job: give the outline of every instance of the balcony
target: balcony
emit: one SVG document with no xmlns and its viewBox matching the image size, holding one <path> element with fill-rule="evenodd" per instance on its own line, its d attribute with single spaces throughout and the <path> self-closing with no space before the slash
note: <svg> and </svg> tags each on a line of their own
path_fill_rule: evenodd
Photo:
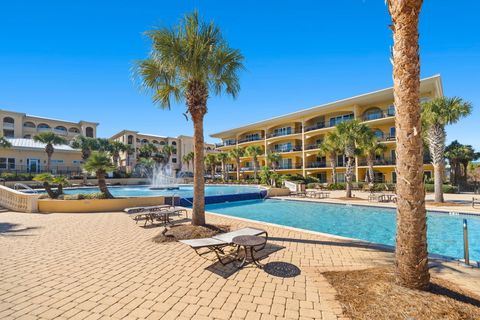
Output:
<svg viewBox="0 0 480 320">
<path fill-rule="evenodd" d="M 323 168 L 327 167 L 327 166 L 326 162 L 311 162 L 307 163 L 306 169 L 307 168 Z"/>
<path fill-rule="evenodd" d="M 238 142 L 239 144 L 248 142 L 257 141 L 263 140 L 263 137 L 253 137 L 251 138 L 247 138 L 239 139 Z"/>
<path fill-rule="evenodd" d="M 69 133 L 65 130 L 53 129 L 53 132 L 59 135 L 67 136 L 68 134 Z"/>
<path fill-rule="evenodd" d="M 227 140 L 229 141 L 225 141 L 221 143 L 216 143 L 215 146 L 216 148 L 220 147 L 229 146 L 235 146 L 236 144 L 236 140 Z"/>
<path fill-rule="evenodd" d="M 270 138 L 285 136 L 302 133 L 302 131 L 301 129 L 297 129 L 295 130 L 291 130 L 284 132 L 278 132 L 267 134 L 267 139 Z"/>
<path fill-rule="evenodd" d="M 40 127 L 42 128 L 37 128 L 37 132 L 51 132 L 52 130 L 52 128 Z"/>
<path fill-rule="evenodd" d="M 298 169 L 302 169 L 302 164 L 284 164 L 276 167 L 276 169 L 281 170 L 285 170 Z"/>
<path fill-rule="evenodd" d="M 382 159 L 376 159 L 373 161 L 373 165 L 376 166 L 395 165 L 396 163 L 396 159 L 392 158 L 384 158 Z M 360 161 L 360 166 L 366 166 L 368 165 L 367 160 L 363 159 L 365 160 Z"/>
<path fill-rule="evenodd" d="M 300 146 L 293 146 L 295 147 L 291 147 L 287 148 L 288 147 L 282 148 L 277 148 L 271 149 L 271 152 L 279 153 L 294 152 L 302 151 L 302 147 Z"/>
<path fill-rule="evenodd" d="M 14 123 L 4 122 L 3 123 L 3 128 L 6 129 L 15 129 L 15 127 Z"/>
<path fill-rule="evenodd" d="M 307 145 L 305 148 L 305 150 L 309 150 L 318 149 L 320 144 L 323 142 L 319 142 L 319 143 Z"/>
<path fill-rule="evenodd" d="M 253 171 L 254 170 L 253 167 L 241 167 L 240 170 L 240 171 L 244 172 L 242 171 Z"/>
<path fill-rule="evenodd" d="M 328 127 L 328 125 L 324 122 L 326 121 L 322 121 L 314 125 L 305 127 L 305 132 L 311 131 Z"/>
<path fill-rule="evenodd" d="M 395 116 L 395 113 L 393 109 L 392 110 L 382 111 L 375 112 L 363 115 L 362 118 L 363 121 L 370 121 L 384 118 L 388 117 L 392 117 Z"/>
</svg>

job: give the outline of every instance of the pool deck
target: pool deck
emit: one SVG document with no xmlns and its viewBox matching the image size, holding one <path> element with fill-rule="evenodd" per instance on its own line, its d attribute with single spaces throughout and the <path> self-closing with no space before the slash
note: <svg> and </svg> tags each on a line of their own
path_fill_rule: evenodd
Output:
<svg viewBox="0 0 480 320">
<path fill-rule="evenodd" d="M 321 271 L 357 269 L 393 263 L 393 253 L 363 242 L 344 240 L 328 236 L 207 213 L 207 222 L 217 224 L 227 224 L 236 229 L 247 225 L 266 229 L 270 236 L 268 247 L 262 253 L 262 263 L 287 262 L 299 268 L 301 273 L 291 279 L 273 276 L 260 269 L 249 267 L 237 271 L 233 266 L 225 267 L 196 255 L 192 249 L 180 243 L 157 244 L 150 240 L 161 231 L 162 227 L 144 228 L 136 224 L 124 213 L 60 214 L 28 214 L 5 211 L 0 213 L 0 319 L 344 319 L 340 305 L 335 299 L 335 291 L 321 275 Z M 480 294 L 480 270 L 462 267 L 456 262 L 432 261 L 432 272 L 457 283 L 462 287 Z"/>
</svg>

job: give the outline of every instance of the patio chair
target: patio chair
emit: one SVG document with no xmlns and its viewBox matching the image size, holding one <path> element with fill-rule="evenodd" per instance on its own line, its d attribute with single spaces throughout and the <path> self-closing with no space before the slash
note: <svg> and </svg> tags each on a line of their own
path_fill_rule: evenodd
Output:
<svg viewBox="0 0 480 320">
<path fill-rule="evenodd" d="M 472 197 L 472 208 L 475 208 L 476 205 L 480 205 L 480 198 Z"/>
<path fill-rule="evenodd" d="M 371 202 L 379 202 L 380 200 L 384 195 L 383 193 L 371 192 L 368 197 L 368 201 Z"/>
<path fill-rule="evenodd" d="M 165 211 L 160 215 L 163 216 L 166 214 L 179 214 L 182 212 L 184 212 L 188 218 L 186 209 L 182 207 L 175 207 L 170 205 L 164 204 L 166 205 L 162 205 L 139 207 L 125 208 L 124 210 L 127 214 L 131 214 L 133 219 L 138 223 L 139 220 L 145 220 L 145 227 L 149 220 L 153 224 L 155 219 L 158 220 L 158 212 Z"/>
<path fill-rule="evenodd" d="M 264 236 L 268 241 L 268 234 L 265 230 L 248 227 L 226 233 L 218 234 L 210 238 L 206 238 L 186 240 L 180 240 L 178 241 L 189 246 L 200 256 L 214 252 L 218 260 L 222 265 L 227 265 L 235 260 L 225 261 L 225 257 L 229 256 L 225 249 L 226 247 L 230 247 L 235 248 L 235 245 L 233 243 L 233 237 L 249 235 L 254 236 Z M 263 249 L 266 245 L 262 245 L 261 247 L 255 249 L 255 251 L 259 251 Z"/>
</svg>

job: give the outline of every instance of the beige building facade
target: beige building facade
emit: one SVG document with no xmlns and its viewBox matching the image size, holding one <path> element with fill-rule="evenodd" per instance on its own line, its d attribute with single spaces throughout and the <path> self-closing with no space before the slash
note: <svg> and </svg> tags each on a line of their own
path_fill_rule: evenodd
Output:
<svg viewBox="0 0 480 320">
<path fill-rule="evenodd" d="M 210 136 L 223 141 L 216 145 L 218 151 L 227 152 L 234 148 L 245 148 L 251 145 L 259 145 L 264 152 L 259 158 L 259 167 L 268 165 L 266 158 L 268 153 L 275 152 L 281 154 L 281 161 L 277 165 L 279 174 L 296 174 L 316 177 L 322 182 L 332 182 L 331 169 L 325 156 L 319 155 L 319 147 L 327 134 L 332 131 L 337 124 L 347 120 L 356 119 L 368 125 L 374 132 L 377 137 L 385 146 L 386 150 L 383 154 L 378 156 L 375 162 L 375 182 L 396 183 L 395 162 L 396 137 L 395 130 L 395 108 L 393 104 L 393 88 L 388 88 L 306 109 L 213 134 Z M 421 80 L 421 101 L 443 96 L 441 77 L 438 75 Z M 241 158 L 241 170 L 243 178 L 251 178 L 253 174 L 253 159 L 247 155 Z M 355 174 L 357 181 L 363 181 L 367 173 L 367 167 L 365 159 L 357 156 Z M 343 155 L 339 155 L 337 161 L 337 181 L 344 182 L 345 174 L 345 159 Z M 426 157 L 425 162 L 425 169 L 426 175 L 432 175 L 432 166 Z M 236 168 L 234 163 L 230 163 L 228 167 L 232 178 L 236 176 Z"/>
</svg>

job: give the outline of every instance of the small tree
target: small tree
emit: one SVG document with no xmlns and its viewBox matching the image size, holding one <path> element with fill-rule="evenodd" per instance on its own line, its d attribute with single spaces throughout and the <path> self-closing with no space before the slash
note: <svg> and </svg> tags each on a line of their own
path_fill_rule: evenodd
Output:
<svg viewBox="0 0 480 320">
<path fill-rule="evenodd" d="M 186 165 L 187 163 L 187 170 L 190 170 L 190 163 L 193 161 L 194 157 L 194 152 L 190 152 L 188 153 L 184 155 L 183 154 L 182 160 Z"/>
<path fill-rule="evenodd" d="M 213 180 L 215 179 L 215 175 L 216 167 L 217 163 L 218 163 L 216 155 L 212 153 L 208 154 L 207 154 L 204 160 L 205 164 L 208 169 L 210 169 L 212 181 Z"/>
<path fill-rule="evenodd" d="M 171 161 L 170 160 L 171 157 L 174 153 L 175 155 L 177 151 L 176 147 L 175 147 L 171 145 L 166 145 L 162 147 L 162 152 L 165 158 L 164 157 L 166 165 L 167 164 Z"/>
<path fill-rule="evenodd" d="M 233 149 L 229 152 L 231 159 L 235 160 L 236 165 L 236 169 L 237 181 L 240 181 L 240 158 L 245 155 L 245 150 L 242 148 L 238 148 L 238 147 Z"/>
<path fill-rule="evenodd" d="M 65 176 L 54 176 L 49 173 L 41 173 L 43 174 L 38 174 L 32 179 L 35 181 L 42 182 L 44 188 L 48 195 L 51 199 L 57 199 L 59 196 L 64 194 L 63 189 L 63 187 L 68 185 L 69 183 Z M 57 185 L 57 189 L 56 191 L 52 190 L 52 185 L 50 184 L 55 184 Z"/>
<path fill-rule="evenodd" d="M 74 138 L 70 144 L 72 148 L 81 150 L 82 156 L 81 156 L 84 163 L 86 162 L 86 161 L 94 150 L 98 150 L 99 146 L 98 144 L 98 140 L 93 138 L 82 136 L 79 135 Z M 84 172 L 83 177 L 83 181 L 85 185 L 87 181 L 87 172 Z"/>
<path fill-rule="evenodd" d="M 377 155 L 379 156 L 383 155 L 386 150 L 386 146 L 380 142 L 378 140 L 371 130 L 368 130 L 364 136 L 360 138 L 359 145 L 359 151 L 362 156 L 365 157 L 367 163 L 368 169 L 368 179 L 370 184 L 374 183 L 374 162 Z"/>
<path fill-rule="evenodd" d="M 227 162 L 230 158 L 230 156 L 229 154 L 224 152 L 221 152 L 217 154 L 216 153 L 217 161 L 221 163 L 222 170 L 223 180 L 224 181 L 228 180 L 228 175 L 226 171 L 226 160 Z"/>
<path fill-rule="evenodd" d="M 10 142 L 3 136 L 0 136 L 0 148 L 10 148 L 12 146 Z"/>
<path fill-rule="evenodd" d="M 120 152 L 126 152 L 127 150 L 127 145 L 119 141 L 113 140 L 114 141 L 110 141 L 109 151 L 112 155 L 113 162 L 116 167 L 119 168 L 120 166 L 119 160 L 120 158 Z"/>
<path fill-rule="evenodd" d="M 279 163 L 282 158 L 281 154 L 276 152 L 269 152 L 267 155 L 267 160 L 272 168 L 273 171 L 276 172 L 276 169 Z"/>
<path fill-rule="evenodd" d="M 98 186 L 101 192 L 105 198 L 110 199 L 114 198 L 108 189 L 105 178 L 106 173 L 114 171 L 115 167 L 112 162 L 110 154 L 104 152 L 100 152 L 94 151 L 82 167 L 89 172 L 95 173 L 98 180 Z"/>
<path fill-rule="evenodd" d="M 50 171 L 50 168 L 51 158 L 54 152 L 54 145 L 60 145 L 67 144 L 67 140 L 63 137 L 59 136 L 52 132 L 43 132 L 38 134 L 33 137 L 33 140 L 37 142 L 44 143 L 45 145 L 45 151 L 47 155 L 48 160 L 47 161 L 47 171 Z"/>
<path fill-rule="evenodd" d="M 253 146 L 248 146 L 246 149 L 246 154 L 247 152 L 248 156 L 252 157 L 253 161 L 254 177 L 255 182 L 257 182 L 257 174 L 259 165 L 258 160 L 258 156 L 263 154 L 263 150 L 261 146 L 255 145 L 251 145 Z"/>
<path fill-rule="evenodd" d="M 319 146 L 319 155 L 324 156 L 329 160 L 330 166 L 332 170 L 332 184 L 336 184 L 337 181 L 336 172 L 337 157 L 342 151 L 342 147 L 339 139 L 337 134 L 333 131 L 328 133 L 325 138 L 323 142 Z"/>
</svg>

